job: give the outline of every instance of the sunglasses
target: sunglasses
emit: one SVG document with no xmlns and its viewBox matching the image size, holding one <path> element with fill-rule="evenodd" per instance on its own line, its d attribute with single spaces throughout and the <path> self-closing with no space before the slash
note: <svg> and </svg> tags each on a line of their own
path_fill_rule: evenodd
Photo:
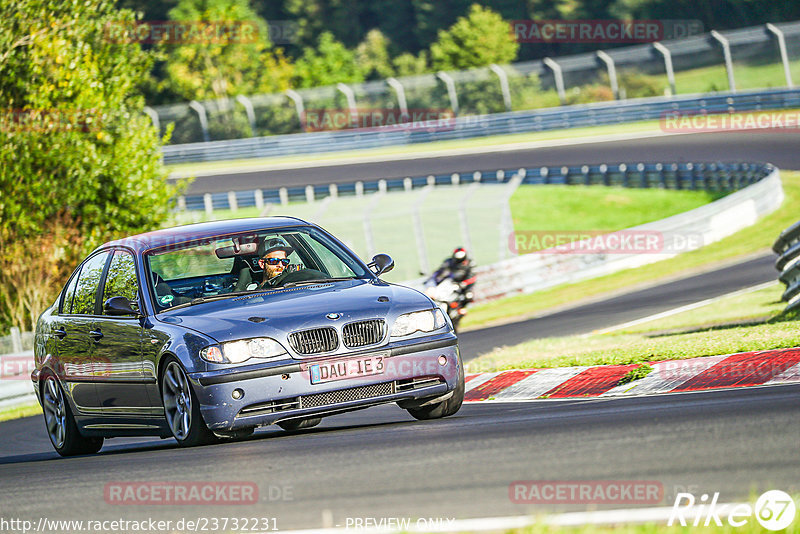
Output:
<svg viewBox="0 0 800 534">
<path fill-rule="evenodd" d="M 262 260 L 266 262 L 268 264 L 274 266 L 279 264 L 283 264 L 283 266 L 287 266 L 290 264 L 291 260 L 287 258 L 262 258 Z"/>
</svg>

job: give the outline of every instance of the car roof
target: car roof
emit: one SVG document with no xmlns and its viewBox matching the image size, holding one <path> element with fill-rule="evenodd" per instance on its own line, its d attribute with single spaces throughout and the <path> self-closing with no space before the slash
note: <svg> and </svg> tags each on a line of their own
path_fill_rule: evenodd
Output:
<svg viewBox="0 0 800 534">
<path fill-rule="evenodd" d="M 312 224 L 298 218 L 281 216 L 277 217 L 249 218 L 225 220 L 191 224 L 157 230 L 107 242 L 96 249 L 97 250 L 108 247 L 117 246 L 125 246 L 131 248 L 138 253 L 157 248 L 189 241 L 206 239 L 221 235 L 263 231 L 289 226 L 308 225 Z"/>
</svg>

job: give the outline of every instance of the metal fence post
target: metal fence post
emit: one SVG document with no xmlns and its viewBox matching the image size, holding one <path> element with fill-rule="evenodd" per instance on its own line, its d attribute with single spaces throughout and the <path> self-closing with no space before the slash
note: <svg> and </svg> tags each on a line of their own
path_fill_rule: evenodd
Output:
<svg viewBox="0 0 800 534">
<path fill-rule="evenodd" d="M 726 68 L 730 92 L 736 92 L 732 58 L 729 41 L 721 34 L 713 29 L 710 33 L 713 39 L 715 39 L 722 47 Z"/>
<path fill-rule="evenodd" d="M 766 27 L 768 31 L 775 35 L 777 39 L 785 76 L 787 87 L 792 89 L 793 85 L 790 69 L 790 65 L 783 31 L 778 28 L 772 23 L 767 23 Z"/>
<path fill-rule="evenodd" d="M 256 119 L 252 103 L 249 98 L 243 95 L 238 95 L 235 100 L 240 103 L 245 109 L 246 114 L 251 128 L 252 137 L 256 137 Z"/>
<path fill-rule="evenodd" d="M 343 83 L 338 83 L 337 88 L 345 97 L 347 101 L 349 110 L 350 112 L 351 120 L 357 120 L 358 112 L 355 99 L 354 93 L 352 89 L 347 85 Z"/>
<path fill-rule="evenodd" d="M 424 229 L 421 217 L 421 207 L 429 193 L 433 190 L 432 186 L 428 185 L 421 190 L 419 196 L 412 209 L 412 217 L 418 253 L 420 271 L 424 273 L 429 273 L 430 269 L 427 253 L 424 234 Z"/>
<path fill-rule="evenodd" d="M 506 110 L 508 111 L 512 111 L 512 105 L 508 80 L 507 74 L 501 67 L 496 64 L 490 64 L 489 66 L 490 70 L 496 74 L 499 80 Z"/>
<path fill-rule="evenodd" d="M 143 110 L 148 116 L 151 120 L 155 129 L 157 130 L 159 137 L 161 131 L 160 126 L 160 122 L 158 114 L 152 107 L 148 106 L 144 106 Z"/>
<path fill-rule="evenodd" d="M 604 62 L 607 68 L 610 82 L 611 89 L 615 99 L 619 101 L 619 89 L 615 65 L 613 58 L 604 51 L 597 51 L 596 54 L 598 58 Z"/>
<path fill-rule="evenodd" d="M 546 57 L 543 61 L 545 65 L 551 69 L 554 75 L 555 83 L 561 104 L 562 105 L 567 105 L 564 80 L 562 70 L 559 64 L 554 60 L 552 58 Z"/>
<path fill-rule="evenodd" d="M 208 128 L 208 122 L 206 110 L 202 104 L 195 100 L 191 100 L 188 105 L 192 109 L 197 113 L 201 128 L 203 136 L 204 142 L 209 142 L 210 138 Z"/>
<path fill-rule="evenodd" d="M 673 95 L 677 94 L 675 78 L 673 66 L 671 53 L 666 46 L 659 42 L 654 42 L 653 45 L 654 49 L 661 53 L 664 59 L 666 73 L 671 90 Z"/>
<path fill-rule="evenodd" d="M 303 100 L 301 95 L 297 92 L 291 89 L 284 91 L 285 95 L 293 101 L 298 118 L 299 124 L 302 131 L 305 131 L 304 106 Z"/>
<path fill-rule="evenodd" d="M 386 81 L 389 86 L 393 89 L 396 95 L 398 101 L 398 105 L 402 115 L 408 115 L 408 109 L 406 97 L 404 87 L 400 81 L 393 77 L 389 77 Z"/>
<path fill-rule="evenodd" d="M 498 260 L 500 261 L 507 258 L 510 254 L 510 248 L 508 245 L 508 239 L 513 231 L 513 220 L 510 205 L 510 199 L 523 180 L 525 175 L 525 169 L 520 169 L 520 171 L 514 174 L 507 183 L 504 196 L 503 196 L 501 209 L 500 232 L 499 249 Z"/>
<path fill-rule="evenodd" d="M 445 83 L 453 111 L 456 116 L 459 114 L 459 107 L 457 94 L 453 78 L 450 75 L 443 71 L 439 71 L 436 75 L 439 79 Z"/>
<path fill-rule="evenodd" d="M 12 353 L 19 353 L 23 351 L 20 328 L 16 327 L 10 327 L 10 335 L 12 343 Z"/>
<path fill-rule="evenodd" d="M 469 229 L 467 211 L 467 204 L 470 199 L 480 187 L 480 183 L 473 183 L 468 186 L 466 194 L 462 198 L 459 207 L 459 219 L 463 245 L 470 253 L 474 255 Z"/>
</svg>

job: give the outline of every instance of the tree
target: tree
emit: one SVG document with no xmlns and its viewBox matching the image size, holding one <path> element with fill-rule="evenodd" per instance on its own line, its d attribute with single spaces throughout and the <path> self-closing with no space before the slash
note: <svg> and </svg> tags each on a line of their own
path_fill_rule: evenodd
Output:
<svg viewBox="0 0 800 534">
<path fill-rule="evenodd" d="M 363 42 L 359 44 L 356 50 L 356 56 L 359 67 L 364 74 L 365 78 L 371 80 L 388 78 L 393 75 L 393 70 L 388 50 L 389 41 L 379 30 L 373 29 L 368 33 Z"/>
<path fill-rule="evenodd" d="M 321 35 L 316 49 L 312 48 L 306 49 L 303 55 L 295 64 L 295 86 L 304 88 L 331 85 L 338 83 L 357 83 L 364 80 L 364 75 L 356 60 L 355 53 L 336 40 L 331 32 L 326 32 Z"/>
<path fill-rule="evenodd" d="M 410 76 L 423 74 L 429 71 L 427 51 L 421 51 L 419 55 L 415 56 L 409 52 L 401 54 L 394 59 L 393 64 L 397 76 Z"/>
<path fill-rule="evenodd" d="M 171 22 L 185 23 L 188 28 L 200 29 L 221 21 L 241 23 L 230 27 L 238 28 L 239 32 L 208 39 L 187 39 L 185 43 L 175 42 L 164 42 L 160 45 L 167 59 L 168 84 L 173 91 L 187 100 L 220 99 L 238 95 L 278 92 L 288 89 L 292 74 L 292 66 L 284 56 L 281 49 L 273 50 L 269 40 L 267 23 L 253 11 L 247 0 L 182 0 L 169 14 Z"/>
<path fill-rule="evenodd" d="M 473 4 L 467 16 L 459 18 L 457 22 L 447 30 L 439 32 L 437 42 L 431 46 L 431 56 L 434 70 L 457 70 L 485 66 L 493 63 L 506 64 L 515 60 L 519 46 L 510 31 L 509 24 L 498 14 L 477 4 Z"/>
<path fill-rule="evenodd" d="M 90 249 L 110 238 L 157 228 L 166 219 L 177 189 L 167 182 L 160 151 L 160 138 L 147 117 L 142 114 L 143 101 L 135 89 L 151 68 L 151 57 L 136 44 L 121 44 L 108 37 L 109 26 L 134 23 L 134 13 L 116 8 L 112 0 L 85 0 L 69 2 L 58 0 L 0 0 L 0 239 L 0 330 L 12 324 L 30 330 L 42 308 L 51 302 L 77 261 Z"/>
</svg>

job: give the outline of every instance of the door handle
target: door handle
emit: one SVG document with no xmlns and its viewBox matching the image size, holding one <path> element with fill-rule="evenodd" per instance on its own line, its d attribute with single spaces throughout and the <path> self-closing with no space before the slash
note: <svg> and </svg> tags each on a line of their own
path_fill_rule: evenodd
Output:
<svg viewBox="0 0 800 534">
<path fill-rule="evenodd" d="M 58 339 L 62 339 L 66 337 L 67 336 L 67 332 L 63 329 L 58 328 L 60 329 L 55 329 L 53 332 L 54 336 L 58 338 Z"/>
<path fill-rule="evenodd" d="M 94 330 L 89 332 L 89 336 L 92 337 L 93 340 L 97 342 L 98 341 L 103 337 L 103 333 L 99 330 Z"/>
</svg>

